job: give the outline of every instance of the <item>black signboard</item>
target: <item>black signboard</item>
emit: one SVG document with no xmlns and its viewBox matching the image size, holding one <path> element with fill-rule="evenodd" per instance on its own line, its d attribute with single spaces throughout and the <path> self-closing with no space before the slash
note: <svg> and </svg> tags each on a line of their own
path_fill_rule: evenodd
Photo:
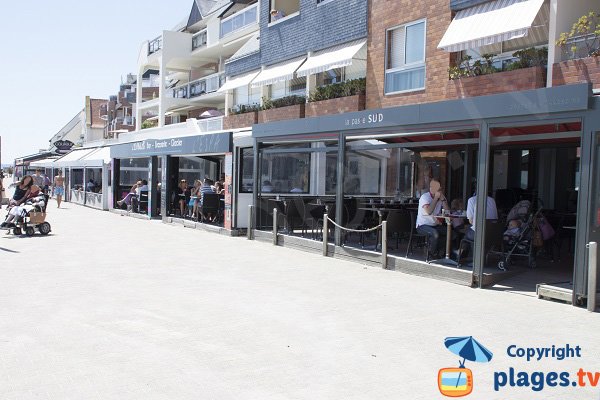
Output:
<svg viewBox="0 0 600 400">
<path fill-rule="evenodd" d="M 58 154 L 66 154 L 70 152 L 72 147 L 73 147 L 74 143 L 68 140 L 59 140 L 53 143 L 53 144 L 56 148 L 55 152 Z"/>
</svg>

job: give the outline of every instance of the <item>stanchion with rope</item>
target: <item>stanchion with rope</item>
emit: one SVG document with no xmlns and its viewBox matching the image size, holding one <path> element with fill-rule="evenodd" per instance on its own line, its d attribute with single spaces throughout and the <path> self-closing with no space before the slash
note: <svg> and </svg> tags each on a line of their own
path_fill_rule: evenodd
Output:
<svg viewBox="0 0 600 400">
<path fill-rule="evenodd" d="M 323 230 L 323 255 L 327 257 L 327 252 L 328 236 L 327 232 L 328 222 L 341 229 L 348 232 L 361 233 L 366 233 L 375 231 L 382 227 L 382 254 L 381 261 L 383 270 L 387 268 L 387 222 L 385 221 L 378 225 L 374 227 L 366 229 L 358 230 L 360 229 L 352 229 L 344 227 L 338 224 L 333 220 L 326 214 L 324 215 Z"/>
</svg>

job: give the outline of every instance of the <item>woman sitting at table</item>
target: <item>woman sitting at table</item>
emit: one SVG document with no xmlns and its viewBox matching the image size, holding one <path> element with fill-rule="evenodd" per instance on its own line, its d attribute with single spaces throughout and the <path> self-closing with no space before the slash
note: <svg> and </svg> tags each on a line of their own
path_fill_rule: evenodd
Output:
<svg viewBox="0 0 600 400">
<path fill-rule="evenodd" d="M 123 204 L 127 205 L 128 207 L 132 205 L 132 198 L 136 196 L 138 188 L 142 186 L 142 182 L 143 181 L 139 180 L 131 187 L 128 193 L 124 196 L 122 200 L 118 201 L 117 200 L 117 205 L 122 208 Z"/>
</svg>

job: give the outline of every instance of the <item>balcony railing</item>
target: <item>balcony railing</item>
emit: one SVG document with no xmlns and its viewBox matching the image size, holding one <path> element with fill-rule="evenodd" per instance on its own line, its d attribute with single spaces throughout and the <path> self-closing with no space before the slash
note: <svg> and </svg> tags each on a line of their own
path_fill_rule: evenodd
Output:
<svg viewBox="0 0 600 400">
<path fill-rule="evenodd" d="M 158 51 L 162 48 L 162 36 L 160 36 L 155 39 L 149 42 L 148 47 L 148 55 L 150 55 L 157 52 Z"/>
<path fill-rule="evenodd" d="M 221 23 L 221 29 L 220 38 L 224 37 L 230 34 L 247 26 L 257 22 L 258 8 L 258 4 L 255 4 L 240 11 L 225 19 Z"/>
<path fill-rule="evenodd" d="M 207 132 L 223 130 L 223 118 L 225 117 L 219 116 L 221 117 L 216 117 L 198 120 L 198 125 L 200 129 L 201 132 Z"/>
<path fill-rule="evenodd" d="M 205 46 L 207 45 L 207 30 L 205 29 L 195 34 L 192 38 L 192 51 Z"/>
<path fill-rule="evenodd" d="M 215 92 L 225 83 L 225 75 L 222 73 L 218 73 L 191 82 L 187 84 L 176 87 L 172 89 L 172 97 L 175 98 L 189 98 L 188 99 L 200 96 L 204 94 Z"/>
<path fill-rule="evenodd" d="M 592 52 L 596 51 L 600 51 L 600 42 L 597 37 L 594 33 L 587 35 L 577 36 L 569 39 L 566 44 L 563 48 L 561 60 L 564 61 L 574 59 L 584 58 L 590 56 Z"/>
</svg>

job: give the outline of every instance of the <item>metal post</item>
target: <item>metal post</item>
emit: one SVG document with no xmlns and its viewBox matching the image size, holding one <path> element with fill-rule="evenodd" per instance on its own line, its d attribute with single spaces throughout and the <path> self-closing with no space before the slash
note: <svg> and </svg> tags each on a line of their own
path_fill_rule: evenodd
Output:
<svg viewBox="0 0 600 400">
<path fill-rule="evenodd" d="M 337 171 L 337 175 L 336 179 L 337 183 L 336 190 L 336 205 L 335 222 L 341 226 L 344 225 L 343 217 L 344 213 L 344 191 L 345 169 L 345 135 L 340 131 L 338 139 L 338 150 Z M 342 231 L 337 225 L 335 228 L 335 246 L 342 246 Z"/>
<path fill-rule="evenodd" d="M 485 261 L 485 249 L 484 251 L 485 235 L 487 198 L 488 178 L 490 155 L 490 130 L 489 125 L 485 120 L 480 125 L 479 150 L 479 155 L 477 171 L 477 187 L 476 191 L 477 195 L 476 202 L 476 233 L 473 251 L 473 273 L 477 275 L 479 289 L 483 287 L 483 273 Z"/>
<path fill-rule="evenodd" d="M 382 224 L 382 267 L 383 269 L 387 269 L 387 221 L 383 221 Z"/>
<path fill-rule="evenodd" d="M 588 265 L 588 279 L 587 302 L 587 308 L 589 312 L 594 312 L 596 308 L 597 277 L 597 242 L 591 242 L 586 246 L 589 250 Z"/>
<path fill-rule="evenodd" d="M 273 211 L 273 245 L 277 246 L 277 234 L 278 230 L 277 221 L 277 208 L 274 208 Z"/>
<path fill-rule="evenodd" d="M 254 221 L 253 217 L 254 207 L 253 205 L 249 205 L 248 208 L 248 221 L 247 234 L 247 238 L 248 240 L 252 240 L 253 221 Z"/>
<path fill-rule="evenodd" d="M 328 254 L 328 214 L 324 214 L 323 219 L 323 226 L 322 230 L 323 242 L 323 256 L 327 256 Z"/>
</svg>

